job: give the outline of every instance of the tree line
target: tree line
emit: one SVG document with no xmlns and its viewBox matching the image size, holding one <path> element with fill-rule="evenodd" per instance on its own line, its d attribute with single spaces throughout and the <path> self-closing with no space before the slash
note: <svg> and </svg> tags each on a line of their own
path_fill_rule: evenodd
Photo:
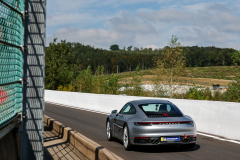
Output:
<svg viewBox="0 0 240 160">
<path fill-rule="evenodd" d="M 73 82 L 79 76 L 80 72 L 84 71 L 90 66 L 92 74 L 96 74 L 99 66 L 102 66 L 102 74 L 107 74 L 124 72 L 133 71 L 137 66 L 142 70 L 153 69 L 157 67 L 156 59 L 161 59 L 161 57 L 164 57 L 164 51 L 172 46 L 167 46 L 163 48 L 156 49 L 148 48 L 140 48 L 130 46 L 125 49 L 119 49 L 119 47 L 114 47 L 110 46 L 110 50 L 95 48 L 94 46 L 86 45 L 76 42 L 72 43 L 62 39 L 58 44 L 55 39 L 49 45 L 46 49 L 46 88 L 56 90 L 60 86 L 66 86 Z M 213 46 L 209 47 L 197 47 L 199 46 L 185 47 L 179 46 L 182 52 L 186 67 L 195 67 L 218 66 L 230 66 L 234 64 L 231 58 L 232 54 L 237 51 L 230 48 L 218 48 Z"/>
</svg>

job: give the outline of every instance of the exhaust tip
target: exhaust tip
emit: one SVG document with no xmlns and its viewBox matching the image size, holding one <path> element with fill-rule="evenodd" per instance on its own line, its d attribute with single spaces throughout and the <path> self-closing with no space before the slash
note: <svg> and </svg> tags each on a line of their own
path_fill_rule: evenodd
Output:
<svg viewBox="0 0 240 160">
<path fill-rule="evenodd" d="M 154 144 L 158 144 L 159 143 L 159 139 L 152 138 L 151 140 L 150 138 L 150 143 Z"/>
</svg>

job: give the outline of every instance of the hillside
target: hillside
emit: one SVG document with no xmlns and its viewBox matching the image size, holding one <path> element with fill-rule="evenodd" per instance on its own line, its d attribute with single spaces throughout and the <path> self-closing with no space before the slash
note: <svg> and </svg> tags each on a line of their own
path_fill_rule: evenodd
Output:
<svg viewBox="0 0 240 160">
<path fill-rule="evenodd" d="M 240 68 L 233 66 L 213 66 L 211 67 L 190 67 L 186 68 L 186 74 L 184 74 L 180 77 L 177 79 L 179 80 L 174 83 L 186 84 L 191 85 L 194 83 L 195 85 L 210 86 L 213 84 L 219 84 L 223 86 L 227 86 L 233 79 L 235 75 L 240 75 Z M 143 83 L 146 84 L 151 84 L 153 79 L 154 77 L 155 79 L 155 72 L 152 68 L 152 70 L 145 70 L 141 71 L 141 75 L 143 76 Z M 132 72 L 122 72 L 124 73 L 115 74 L 119 76 L 120 76 L 120 83 L 125 83 L 126 81 L 131 79 L 131 76 Z"/>
</svg>

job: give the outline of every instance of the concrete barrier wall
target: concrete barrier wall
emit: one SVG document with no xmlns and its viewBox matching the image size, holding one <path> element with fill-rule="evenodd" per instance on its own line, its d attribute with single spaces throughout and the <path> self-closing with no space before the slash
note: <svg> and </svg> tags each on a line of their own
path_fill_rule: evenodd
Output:
<svg viewBox="0 0 240 160">
<path fill-rule="evenodd" d="M 75 131 L 68 127 L 66 127 L 61 123 L 45 115 L 44 118 L 44 122 L 46 127 L 50 127 L 48 128 L 52 130 L 50 131 L 56 135 L 56 136 L 61 137 L 66 142 L 67 142 L 74 147 L 74 151 L 75 149 L 85 156 L 91 160 L 123 160 L 122 158 L 116 155 L 110 151 L 103 147 L 97 143 L 89 139 L 83 135 Z"/>
<path fill-rule="evenodd" d="M 117 95 L 93 94 L 74 92 L 55 91 L 49 90 L 45 90 L 45 101 L 47 101 L 76 107 L 93 110 L 101 112 L 109 113 L 113 110 L 117 109 L 119 111 L 123 105 L 132 100 L 143 99 L 162 99 L 170 101 L 179 107 L 184 114 L 192 117 L 196 121 L 198 131 L 220 136 L 230 139 L 240 140 L 240 107 L 240 103 L 209 101 L 196 100 L 174 99 L 156 98 L 146 97 L 125 96 Z"/>
</svg>

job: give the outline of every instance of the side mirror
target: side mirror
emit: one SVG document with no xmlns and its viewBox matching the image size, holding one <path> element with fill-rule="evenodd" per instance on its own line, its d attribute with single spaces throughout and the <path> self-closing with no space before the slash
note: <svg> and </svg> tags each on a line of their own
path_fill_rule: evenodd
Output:
<svg viewBox="0 0 240 160">
<path fill-rule="evenodd" d="M 117 114 L 117 110 L 114 110 L 110 113 L 113 114 Z"/>
</svg>

